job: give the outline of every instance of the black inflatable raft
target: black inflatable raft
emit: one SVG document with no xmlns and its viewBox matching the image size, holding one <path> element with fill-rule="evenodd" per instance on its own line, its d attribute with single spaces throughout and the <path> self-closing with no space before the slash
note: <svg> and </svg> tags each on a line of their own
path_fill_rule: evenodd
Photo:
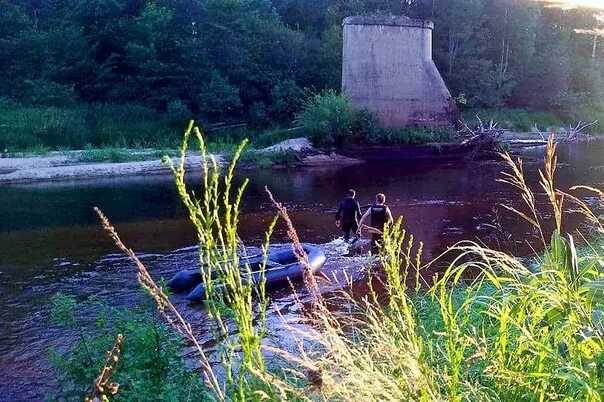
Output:
<svg viewBox="0 0 604 402">
<path fill-rule="evenodd" d="M 277 284 L 302 278 L 303 274 L 303 269 L 301 265 L 297 260 L 295 255 L 292 249 L 270 253 L 267 257 L 265 276 L 267 285 Z M 168 286 L 175 291 L 186 291 L 192 289 L 186 299 L 193 301 L 200 301 L 204 299 L 205 295 L 205 289 L 199 268 L 193 268 L 178 272 L 168 281 Z M 319 271 L 325 263 L 326 257 L 322 250 L 314 246 L 305 244 L 303 247 L 308 256 L 311 269 L 313 274 Z M 241 259 L 238 264 L 242 267 L 250 265 L 252 282 L 256 283 L 260 282 L 262 275 L 261 268 L 263 261 L 263 255 L 257 255 Z"/>
</svg>

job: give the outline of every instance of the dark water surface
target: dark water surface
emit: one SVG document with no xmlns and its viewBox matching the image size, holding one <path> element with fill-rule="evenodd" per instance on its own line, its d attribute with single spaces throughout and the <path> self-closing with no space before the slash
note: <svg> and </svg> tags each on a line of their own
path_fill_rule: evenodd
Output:
<svg viewBox="0 0 604 402">
<path fill-rule="evenodd" d="M 101 231 L 91 207 L 99 206 L 112 221 L 128 245 L 141 254 L 155 276 L 167 276 L 196 262 L 196 251 L 189 247 L 196 242 L 193 232 L 170 177 L 144 177 L 27 185 L 0 186 L 0 400 L 30 400 L 44 394 L 53 384 L 45 352 L 50 347 L 65 347 L 64 332 L 49 324 L 49 298 L 59 291 L 82 298 L 94 294 L 107 298 L 117 305 L 130 305 L 138 300 L 132 266 L 115 252 L 115 248 Z M 416 238 L 424 242 L 427 256 L 434 256 L 459 240 L 472 239 L 519 254 L 529 252 L 525 240 L 532 241 L 534 236 L 528 227 L 499 207 L 499 202 L 519 206 L 519 198 L 513 190 L 495 182 L 506 165 L 499 161 L 418 163 L 392 160 L 345 167 L 268 171 L 240 172 L 238 177 L 249 177 L 251 181 L 246 194 L 240 236 L 249 245 L 258 245 L 274 212 L 264 192 L 265 184 L 272 190 L 276 198 L 286 204 L 303 241 L 326 244 L 340 234 L 334 224 L 334 209 L 349 187 L 355 188 L 362 204 L 369 204 L 377 192 L 384 192 L 395 216 L 404 215 L 406 225 Z M 565 190 L 576 183 L 604 188 L 604 137 L 592 142 L 560 145 L 558 186 Z M 528 182 L 536 188 L 537 180 L 536 169 L 542 166 L 543 147 L 522 150 Z M 277 307 L 293 307 L 293 301 L 287 289 L 272 293 Z M 346 268 L 345 259 L 338 259 L 327 264 L 326 271 Z M 190 320 L 202 313 L 178 300 Z M 280 226 L 274 237 L 275 242 L 286 242 L 284 230 Z M 571 219 L 568 230 L 578 223 Z"/>
</svg>

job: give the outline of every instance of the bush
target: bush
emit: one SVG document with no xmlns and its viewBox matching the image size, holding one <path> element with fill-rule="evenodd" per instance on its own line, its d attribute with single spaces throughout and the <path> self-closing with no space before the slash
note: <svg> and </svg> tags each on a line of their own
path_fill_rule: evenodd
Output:
<svg viewBox="0 0 604 402">
<path fill-rule="evenodd" d="M 83 151 L 79 154 L 78 159 L 83 162 L 110 162 L 117 163 L 137 161 L 148 160 L 160 160 L 167 152 L 164 150 L 145 150 L 135 151 L 127 149 L 111 147 L 106 148 L 90 148 Z"/>
<path fill-rule="evenodd" d="M 51 361 L 58 383 L 52 399 L 80 400 L 91 391 L 93 381 L 100 373 L 105 361 L 105 352 L 111 348 L 118 333 L 124 335 L 124 340 L 114 376 L 110 380 L 117 382 L 120 386 L 116 401 L 145 400 L 188 400 L 190 395 L 195 395 L 202 399 L 205 391 L 199 374 L 187 370 L 181 352 L 183 345 L 182 341 L 168 330 L 154 311 L 152 305 L 145 303 L 130 309 L 120 309 L 111 307 L 101 300 L 91 299 L 83 303 L 77 303 L 74 298 L 57 293 L 52 299 L 52 314 L 54 323 L 72 331 L 77 340 L 74 345 L 65 353 L 51 350 Z"/>
<path fill-rule="evenodd" d="M 289 122 L 303 107 L 309 98 L 309 94 L 307 90 L 299 87 L 293 80 L 284 80 L 274 86 L 271 91 L 271 95 L 272 103 L 270 107 L 270 113 L 272 118 L 280 122 Z"/>
<path fill-rule="evenodd" d="M 354 113 L 346 97 L 345 96 L 336 94 L 332 89 L 319 95 L 313 96 L 306 104 L 301 112 L 296 118 L 297 123 L 303 127 L 306 135 L 310 138 L 315 145 L 322 146 L 340 146 L 345 145 L 351 142 L 352 125 L 354 118 Z"/>
<path fill-rule="evenodd" d="M 440 142 L 449 141 L 455 138 L 456 134 L 452 128 L 445 128 L 411 127 L 398 129 L 381 127 L 372 112 L 366 109 L 354 110 L 345 96 L 335 94 L 332 90 L 321 95 L 317 95 L 310 100 L 298 117 L 298 121 L 305 133 L 315 145 L 327 147 L 332 146 L 344 146 L 352 144 L 362 144 L 392 146 L 398 146 L 415 145 L 430 142 Z"/>
<path fill-rule="evenodd" d="M 55 149 L 65 146 L 70 147 L 83 147 L 89 139 L 83 112 L 79 109 L 61 109 L 54 107 L 46 107 L 20 106 L 16 108 L 0 109 L 0 119 L 1 125 L 0 130 L 0 148 L 5 148 L 11 151 L 22 150 L 40 146 L 45 146 Z"/>
<path fill-rule="evenodd" d="M 249 109 L 249 117 L 254 124 L 260 124 L 265 123 L 268 119 L 268 109 L 264 102 L 257 102 L 252 103 Z"/>
<path fill-rule="evenodd" d="M 354 118 L 352 125 L 353 141 L 358 143 L 362 142 L 370 144 L 379 144 L 384 131 L 380 126 L 377 120 L 372 112 L 365 109 L 363 109 L 356 112 Z"/>
<path fill-rule="evenodd" d="M 301 137 L 304 133 L 299 129 L 269 129 L 261 133 L 256 136 L 253 136 L 251 141 L 253 146 L 256 148 L 262 148 L 270 146 L 289 139 Z"/>
<path fill-rule="evenodd" d="M 292 166 L 296 161 L 296 153 L 291 150 L 285 150 L 274 152 L 260 152 L 252 150 L 247 150 L 242 153 L 240 160 L 241 164 L 250 164 L 256 167 L 263 169 L 274 167 L 275 165 L 284 166 Z"/>
<path fill-rule="evenodd" d="M 192 118 L 192 114 L 188 106 L 181 100 L 177 99 L 169 103 L 167 107 L 167 117 L 170 122 L 176 125 L 181 124 L 188 121 Z"/>
<path fill-rule="evenodd" d="M 576 125 L 580 121 L 586 123 L 590 123 L 596 120 L 598 121 L 595 125 L 591 126 L 584 131 L 587 133 L 600 133 L 604 132 L 604 110 L 591 107 L 587 107 L 583 108 L 573 108 L 568 111 L 568 124 Z"/>
<path fill-rule="evenodd" d="M 456 136 L 456 132 L 450 128 L 440 128 L 411 127 L 400 129 L 381 129 L 372 137 L 368 139 L 368 143 L 373 145 L 394 146 L 399 146 L 416 145 L 434 142 L 445 142 L 453 140 Z"/>
</svg>

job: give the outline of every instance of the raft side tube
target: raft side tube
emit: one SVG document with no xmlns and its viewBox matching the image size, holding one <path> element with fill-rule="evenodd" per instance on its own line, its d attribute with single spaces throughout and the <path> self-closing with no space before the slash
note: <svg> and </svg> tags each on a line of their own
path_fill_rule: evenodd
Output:
<svg viewBox="0 0 604 402">
<path fill-rule="evenodd" d="M 298 262 L 293 250 L 287 250 L 274 253 L 269 255 L 265 272 L 266 284 L 270 286 L 286 282 L 297 280 L 303 278 L 303 270 L 302 265 Z M 322 267 L 326 261 L 326 257 L 323 251 L 318 247 L 307 245 L 302 245 L 307 254 L 312 274 L 317 273 Z M 187 299 L 195 302 L 202 301 L 205 297 L 205 290 L 206 288 L 204 283 L 200 283 L 188 294 Z M 262 280 L 262 271 L 253 271 L 251 274 L 251 281 L 256 284 Z M 282 265 L 280 261 L 286 262 L 286 265 Z"/>
<path fill-rule="evenodd" d="M 178 272 L 167 282 L 167 286 L 174 291 L 181 291 L 188 290 L 201 283 L 203 279 L 199 268 L 192 268 L 184 270 Z M 262 264 L 264 257 L 263 255 L 257 255 L 245 258 L 239 260 L 239 264 L 244 266 L 247 264 L 258 269 Z M 215 277 L 214 273 L 211 277 Z"/>
</svg>

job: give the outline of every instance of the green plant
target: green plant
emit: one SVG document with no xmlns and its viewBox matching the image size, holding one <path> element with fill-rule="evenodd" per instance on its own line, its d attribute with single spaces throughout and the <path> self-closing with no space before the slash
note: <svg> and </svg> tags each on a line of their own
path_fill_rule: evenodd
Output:
<svg viewBox="0 0 604 402">
<path fill-rule="evenodd" d="M 255 148 L 259 149 L 271 146 L 283 141 L 294 138 L 300 137 L 304 135 L 302 128 L 285 129 L 274 128 L 276 129 L 268 129 L 262 132 L 255 136 L 250 137 L 251 145 Z"/>
<path fill-rule="evenodd" d="M 271 90 L 271 94 L 272 102 L 270 106 L 270 114 L 276 121 L 286 122 L 290 121 L 295 115 L 303 107 L 309 96 L 309 91 L 298 86 L 294 80 L 284 80 L 277 83 Z"/>
<path fill-rule="evenodd" d="M 82 149 L 89 145 L 97 147 L 145 147 L 149 146 L 174 147 L 178 142 L 178 136 L 174 134 L 177 126 L 169 119 L 157 114 L 154 110 L 136 104 L 116 105 L 90 104 L 86 105 L 69 105 L 60 107 L 39 105 L 35 106 L 27 106 L 15 104 L 0 108 L 0 150 L 5 148 L 11 151 L 21 151 L 36 147 L 46 147 L 53 150 L 70 149 Z"/>
<path fill-rule="evenodd" d="M 468 122 L 475 122 L 477 115 L 483 122 L 487 122 L 492 119 L 499 124 L 501 128 L 509 129 L 515 131 L 530 132 L 536 125 L 540 130 L 545 131 L 549 129 L 556 129 L 565 125 L 565 119 L 563 119 L 552 112 L 523 109 L 500 108 L 498 109 L 470 109 L 463 112 L 464 119 Z"/>
<path fill-rule="evenodd" d="M 354 113 L 346 97 L 330 90 L 321 94 L 313 96 L 305 105 L 301 112 L 297 115 L 296 122 L 303 128 L 314 144 L 321 146 L 340 146 L 351 142 L 351 133 Z"/>
<path fill-rule="evenodd" d="M 105 362 L 105 352 L 109 350 L 115 341 L 116 333 L 123 334 L 123 342 L 120 346 L 120 355 L 112 378 L 120 387 L 115 400 L 192 400 L 192 396 L 202 397 L 206 392 L 198 374 L 188 370 L 181 355 L 182 342 L 167 329 L 148 302 L 132 308 L 120 308 L 112 307 L 102 300 L 92 298 L 79 304 L 74 298 L 61 294 L 55 294 L 52 299 L 53 306 L 52 315 L 55 323 L 73 331 L 79 338 L 67 352 L 55 350 L 51 351 L 51 361 L 58 382 L 52 396 L 73 400 L 80 399 L 89 392 L 93 379 L 98 376 Z"/>
<path fill-rule="evenodd" d="M 285 150 L 270 152 L 265 152 L 250 150 L 242 153 L 240 160 L 241 164 L 249 164 L 264 169 L 273 167 L 277 165 L 282 166 L 292 166 L 297 160 L 296 153 L 291 150 Z"/>
<path fill-rule="evenodd" d="M 453 260 L 426 291 L 422 289 L 419 257 L 413 258 L 413 239 L 402 227 L 401 220 L 385 228 L 383 245 L 378 257 L 384 273 L 377 278 L 386 295 L 371 286 L 369 299 L 345 293 L 340 301 L 347 306 L 347 313 L 334 317 L 330 311 L 322 309 L 315 317 L 313 329 L 307 335 L 307 341 L 321 352 L 306 351 L 304 365 L 322 368 L 322 395 L 325 399 L 344 400 L 452 400 L 500 400 L 504 401 L 577 400 L 600 401 L 604 390 L 604 304 L 601 297 L 604 280 L 603 264 L 604 258 L 602 218 L 590 211 L 583 201 L 567 194 L 595 227 L 599 237 L 579 253 L 572 236 L 561 236 L 563 214 L 561 193 L 554 187 L 555 147 L 550 142 L 540 185 L 550 201 L 556 226 L 550 240 L 546 235 L 533 192 L 525 183 L 521 164 L 506 157 L 512 172 L 503 179 L 518 188 L 529 212 L 513 210 L 537 228 L 547 247 L 539 260 L 540 270 L 532 271 L 516 258 L 471 242 L 462 242 L 447 251 L 444 256 L 454 256 Z M 604 193 L 596 191 L 603 202 Z M 421 244 L 415 254 L 421 255 Z"/>
<path fill-rule="evenodd" d="M 370 111 L 362 108 L 355 113 L 351 128 L 353 141 L 358 143 L 379 144 L 381 143 L 380 139 L 385 131 L 379 124 L 373 113 Z"/>
<path fill-rule="evenodd" d="M 201 272 L 205 289 L 205 304 L 211 317 L 217 326 L 217 338 L 222 339 L 221 359 L 225 372 L 227 391 L 233 398 L 243 400 L 259 391 L 257 387 L 262 386 L 263 392 L 270 396 L 274 391 L 269 384 L 262 384 L 257 375 L 267 370 L 261 348 L 262 341 L 265 335 L 265 319 L 267 303 L 264 276 L 259 283 L 253 283 L 249 264 L 242 272 L 239 265 L 240 256 L 238 230 L 241 199 L 248 182 L 246 179 L 237 190 L 232 188 L 235 167 L 242 153 L 247 141 L 244 140 L 236 151 L 224 178 L 220 178 L 220 171 L 214 158 L 207 155 L 204 139 L 199 129 L 194 127 L 192 120 L 185 134 L 179 164 L 174 164 L 169 157 L 165 159 L 173 171 L 178 192 L 189 213 L 190 219 L 196 229 L 200 248 L 199 255 Z M 184 164 L 189 138 L 193 132 L 198 142 L 203 161 L 203 192 L 199 199 L 189 191 L 185 179 L 185 169 Z M 266 231 L 266 242 L 263 249 L 266 256 L 270 236 L 276 222 L 276 218 Z M 236 323 L 237 331 L 235 337 L 231 335 L 226 317 L 230 317 Z M 254 310 L 260 317 L 259 321 L 254 320 Z M 252 295 L 257 295 L 257 307 L 252 299 Z M 263 263 L 260 271 L 265 272 Z"/>
</svg>

